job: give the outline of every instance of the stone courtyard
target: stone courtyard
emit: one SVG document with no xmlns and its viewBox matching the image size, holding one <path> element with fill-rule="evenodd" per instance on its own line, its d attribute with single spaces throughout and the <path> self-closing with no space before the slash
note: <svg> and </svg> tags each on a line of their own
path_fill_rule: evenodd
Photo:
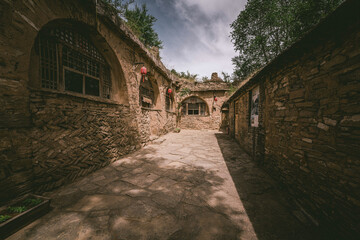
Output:
<svg viewBox="0 0 360 240">
<path fill-rule="evenodd" d="M 216 131 L 183 130 L 179 133 L 172 133 L 165 135 L 138 151 L 122 158 L 108 166 L 55 191 L 44 194 L 52 199 L 52 211 L 13 235 L 9 239 L 132 239 L 207 239 L 323 239 L 321 235 L 313 229 L 304 215 L 289 202 L 289 198 L 273 180 L 252 161 L 248 155 L 239 148 L 238 144 L 227 135 Z"/>
</svg>

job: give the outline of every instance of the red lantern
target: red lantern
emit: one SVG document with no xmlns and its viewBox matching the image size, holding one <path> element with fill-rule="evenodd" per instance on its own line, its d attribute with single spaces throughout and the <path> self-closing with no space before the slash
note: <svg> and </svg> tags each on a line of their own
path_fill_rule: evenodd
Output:
<svg viewBox="0 0 360 240">
<path fill-rule="evenodd" d="M 172 89 L 169 88 L 168 90 L 169 98 L 170 99 L 171 99 Z"/>
<path fill-rule="evenodd" d="M 141 69 L 141 73 L 143 82 L 144 82 L 145 78 L 146 73 L 147 75 L 147 70 L 145 66 L 144 65 Z"/>
<path fill-rule="evenodd" d="M 217 101 L 217 97 L 215 95 L 214 100 L 215 101 Z"/>
</svg>

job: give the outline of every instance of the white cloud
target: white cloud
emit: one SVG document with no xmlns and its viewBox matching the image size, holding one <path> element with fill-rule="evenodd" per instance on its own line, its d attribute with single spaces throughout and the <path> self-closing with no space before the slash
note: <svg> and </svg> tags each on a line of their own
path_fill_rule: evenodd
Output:
<svg viewBox="0 0 360 240">
<path fill-rule="evenodd" d="M 224 71 L 232 74 L 233 68 L 231 58 L 236 55 L 229 36 L 231 31 L 230 25 L 236 18 L 245 5 L 246 0 L 166 0 L 154 0 L 149 2 L 145 1 L 149 7 L 152 2 L 155 6 L 150 13 L 156 17 L 158 21 L 155 25 L 156 29 L 159 33 L 159 37 L 163 40 L 164 49 L 161 50 L 161 54 L 164 64 L 169 68 L 174 68 L 178 71 L 188 71 L 210 77 L 211 73 Z"/>
</svg>

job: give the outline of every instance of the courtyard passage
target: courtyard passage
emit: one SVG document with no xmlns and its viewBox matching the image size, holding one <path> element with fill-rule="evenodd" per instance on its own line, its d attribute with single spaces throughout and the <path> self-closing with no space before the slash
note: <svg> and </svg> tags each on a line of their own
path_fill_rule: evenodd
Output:
<svg viewBox="0 0 360 240">
<path fill-rule="evenodd" d="M 181 133 L 169 133 L 139 151 L 127 156 L 100 170 L 71 184 L 46 194 L 52 198 L 52 211 L 35 222 L 8 238 L 11 239 L 115 239 L 119 240 L 164 239 L 201 239 L 205 240 L 258 239 L 320 239 L 305 221 L 300 221 L 304 216 L 287 200 L 287 196 L 268 175 L 255 165 L 246 153 L 241 150 L 236 142 L 225 134 L 213 131 L 182 130 Z"/>
</svg>

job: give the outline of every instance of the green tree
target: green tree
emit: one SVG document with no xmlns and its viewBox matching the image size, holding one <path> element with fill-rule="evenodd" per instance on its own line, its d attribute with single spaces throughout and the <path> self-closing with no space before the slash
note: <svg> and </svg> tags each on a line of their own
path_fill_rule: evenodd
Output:
<svg viewBox="0 0 360 240">
<path fill-rule="evenodd" d="M 124 17 L 125 12 L 128 8 L 130 4 L 134 3 L 134 0 L 130 0 L 126 1 L 122 0 L 101 0 L 108 6 L 112 7 L 113 11 L 114 9 L 116 13 L 122 17 Z"/>
<path fill-rule="evenodd" d="M 248 0 L 244 10 L 239 14 L 237 18 L 231 25 L 232 30 L 231 35 L 235 50 L 240 54 L 232 59 L 235 69 L 234 73 L 240 78 L 244 78 L 248 76 L 253 72 L 268 63 L 282 52 L 286 48 L 302 36 L 319 22 L 319 20 L 335 9 L 344 0 L 301 0 Z"/>
<path fill-rule="evenodd" d="M 147 47 L 151 47 L 156 46 L 154 47 L 162 48 L 162 42 L 159 38 L 153 27 L 153 26 L 157 19 L 153 15 L 148 14 L 148 10 L 145 3 L 140 7 L 136 3 L 134 9 L 127 8 L 124 14 L 126 21 L 127 19 L 127 24 Z"/>
<path fill-rule="evenodd" d="M 197 79 L 198 75 L 199 74 L 191 74 L 188 70 L 185 74 L 185 72 L 177 72 L 175 69 L 171 69 L 171 73 L 177 76 L 177 77 L 186 79 L 194 81 Z"/>
</svg>

